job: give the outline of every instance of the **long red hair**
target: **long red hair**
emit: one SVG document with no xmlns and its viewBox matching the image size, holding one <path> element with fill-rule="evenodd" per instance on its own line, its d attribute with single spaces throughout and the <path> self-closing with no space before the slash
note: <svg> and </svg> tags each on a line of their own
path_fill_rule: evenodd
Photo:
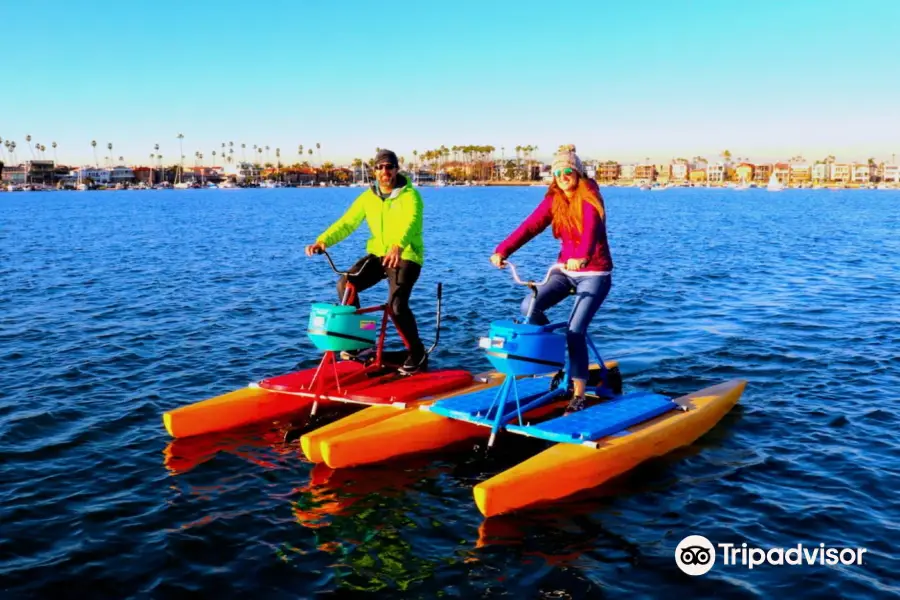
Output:
<svg viewBox="0 0 900 600">
<path fill-rule="evenodd" d="M 583 206 L 585 202 L 596 209 L 601 219 L 605 222 L 605 210 L 603 201 L 596 184 L 584 177 L 579 176 L 578 185 L 572 198 L 568 198 L 558 184 L 555 178 L 549 186 L 548 193 L 553 196 L 551 208 L 552 220 L 552 229 L 554 237 L 558 239 L 566 232 L 581 234 L 583 230 Z"/>
</svg>

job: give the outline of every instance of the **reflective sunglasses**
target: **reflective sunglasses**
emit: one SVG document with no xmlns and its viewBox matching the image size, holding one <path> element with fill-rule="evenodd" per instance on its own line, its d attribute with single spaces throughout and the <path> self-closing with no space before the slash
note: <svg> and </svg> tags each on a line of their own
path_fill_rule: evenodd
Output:
<svg viewBox="0 0 900 600">
<path fill-rule="evenodd" d="M 573 169 L 571 168 L 565 168 L 563 169 L 558 169 L 554 171 L 554 173 L 556 177 L 560 177 L 562 174 L 569 175 L 573 173 Z"/>
<path fill-rule="evenodd" d="M 375 166 L 375 170 L 392 170 L 396 168 L 394 165 L 384 163 Z"/>
</svg>

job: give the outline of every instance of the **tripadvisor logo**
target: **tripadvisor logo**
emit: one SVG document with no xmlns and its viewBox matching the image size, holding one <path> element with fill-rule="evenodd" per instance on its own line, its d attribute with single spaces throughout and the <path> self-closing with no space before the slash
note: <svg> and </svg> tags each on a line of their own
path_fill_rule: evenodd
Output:
<svg viewBox="0 0 900 600">
<path fill-rule="evenodd" d="M 683 539 L 678 545 L 675 551 L 675 557 L 676 563 L 681 570 L 687 574 L 693 576 L 702 575 L 706 573 L 714 566 L 716 557 L 713 545 L 705 536 L 691 535 Z"/>
<path fill-rule="evenodd" d="M 822 542 L 816 546 L 808 547 L 801 544 L 788 548 L 776 547 L 767 549 L 748 547 L 747 543 L 743 543 L 738 546 L 732 543 L 720 543 L 715 545 L 703 536 L 691 535 L 683 539 L 676 548 L 675 553 L 676 564 L 685 573 L 692 576 L 704 575 L 716 564 L 716 548 L 720 549 L 723 566 L 743 566 L 749 569 L 766 564 L 775 566 L 818 565 L 862 565 L 866 548 L 827 547 Z"/>
</svg>

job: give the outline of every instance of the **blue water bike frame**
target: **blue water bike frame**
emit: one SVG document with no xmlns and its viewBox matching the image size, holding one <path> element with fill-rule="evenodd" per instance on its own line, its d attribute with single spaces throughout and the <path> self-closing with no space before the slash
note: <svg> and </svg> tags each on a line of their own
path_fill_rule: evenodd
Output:
<svg viewBox="0 0 900 600">
<path fill-rule="evenodd" d="M 548 369 L 544 374 L 533 376 L 517 376 L 513 367 L 506 371 L 501 365 L 497 369 L 507 374 L 486 411 L 479 410 L 468 414 L 453 408 L 453 399 L 446 400 L 421 408 L 450 418 L 461 420 L 492 428 L 488 442 L 488 447 L 492 446 L 499 431 L 513 419 L 517 419 L 519 425 L 524 425 L 523 414 L 566 397 L 569 393 L 568 389 L 571 381 L 568 351 L 561 369 L 553 378 L 548 377 L 553 369 Z M 518 284 L 528 287 L 532 292 L 531 303 L 524 319 L 520 324 L 528 324 L 533 314 L 538 287 L 547 284 L 553 271 L 562 269 L 562 265 L 552 265 L 541 283 L 520 280 L 514 264 L 507 262 L 514 280 Z M 594 395 L 603 398 L 611 398 L 617 394 L 607 385 L 607 368 L 590 336 L 586 334 L 586 342 L 590 353 L 596 358 L 599 365 L 602 384 L 593 388 Z M 532 381 L 545 378 L 549 382 L 547 391 L 532 392 L 521 399 L 519 387 L 526 381 Z M 543 326 L 542 333 L 552 333 L 568 326 L 568 321 Z M 496 356 L 498 351 L 494 349 L 492 338 L 481 338 L 480 346 Z M 510 395 L 514 401 L 510 403 Z"/>
</svg>

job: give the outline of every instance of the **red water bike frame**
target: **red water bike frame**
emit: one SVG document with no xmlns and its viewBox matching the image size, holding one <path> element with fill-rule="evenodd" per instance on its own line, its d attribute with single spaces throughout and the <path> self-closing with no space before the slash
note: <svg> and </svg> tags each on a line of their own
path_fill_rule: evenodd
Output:
<svg viewBox="0 0 900 600">
<path fill-rule="evenodd" d="M 335 351 L 331 350 L 325 352 L 304 394 L 320 398 L 351 402 L 355 401 L 368 404 L 381 403 L 389 403 L 389 399 L 379 402 L 374 398 L 360 396 L 356 401 L 353 396 L 348 396 L 342 386 L 349 386 L 365 380 L 369 386 L 402 376 L 395 370 L 372 378 L 371 374 L 385 369 L 383 353 L 388 320 L 390 319 L 408 350 L 409 346 L 397 327 L 394 314 L 388 301 L 382 304 L 358 308 L 354 314 L 367 314 L 382 311 L 380 330 L 375 346 L 376 352 L 374 361 L 360 369 L 341 377 L 338 372 Z M 365 261 L 354 273 L 338 270 L 327 251 L 316 252 L 324 255 L 335 273 L 347 279 L 341 305 L 351 305 L 358 296 L 356 290 L 349 278 L 359 274 L 366 263 Z M 438 283 L 437 293 L 438 301 L 438 310 L 437 329 L 434 342 L 426 353 L 430 354 L 438 343 L 440 328 L 440 314 L 441 284 Z M 330 368 L 334 378 L 333 387 L 326 377 L 319 377 Z M 371 256 L 368 260 L 376 260 L 379 258 Z"/>
</svg>

